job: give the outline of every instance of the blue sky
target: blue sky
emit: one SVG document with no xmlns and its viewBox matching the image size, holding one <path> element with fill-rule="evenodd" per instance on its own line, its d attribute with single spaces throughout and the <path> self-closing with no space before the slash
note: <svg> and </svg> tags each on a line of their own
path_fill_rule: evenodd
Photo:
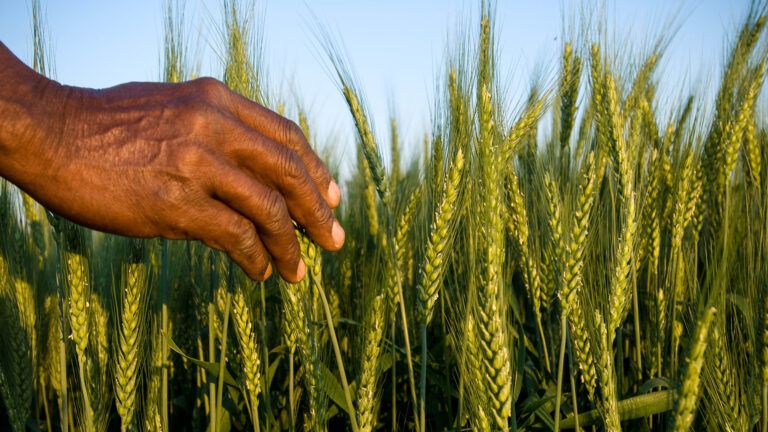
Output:
<svg viewBox="0 0 768 432">
<path fill-rule="evenodd" d="M 448 40 L 455 38 L 456 23 L 465 23 L 477 13 L 477 2 L 465 0 L 380 1 L 370 0 L 271 0 L 264 7 L 265 60 L 270 73 L 269 86 L 292 100 L 291 91 L 298 93 L 321 137 L 339 136 L 330 143 L 343 161 L 353 161 L 351 123 L 335 82 L 326 71 L 323 52 L 316 46 L 315 20 L 339 37 L 369 103 L 380 140 L 386 140 L 389 109 L 394 106 L 411 149 L 420 147 L 421 136 L 428 130 L 434 81 L 439 72 Z M 158 80 L 162 39 L 163 0 L 106 1 L 100 0 L 41 0 L 47 14 L 58 80 L 68 84 L 92 87 L 105 87 L 128 81 Z M 706 89 L 715 78 L 724 55 L 724 43 L 748 8 L 750 0 L 642 1 L 619 0 L 605 3 L 607 27 L 616 40 L 650 42 L 652 35 L 676 25 L 678 31 L 670 46 L 662 70 L 665 81 L 676 83 L 665 90 L 668 96 L 676 96 L 678 88 Z M 501 75 L 510 89 L 511 101 L 524 97 L 533 73 L 558 65 L 564 24 L 582 2 L 553 0 L 501 1 L 497 5 Z M 203 75 L 221 76 L 221 67 L 211 48 L 218 42 L 215 29 L 221 14 L 221 0 L 187 0 L 186 12 L 192 44 L 197 49 Z M 30 5 L 26 0 L 0 0 L 0 40 L 25 61 L 31 58 Z M 631 45 L 620 41 L 613 46 L 622 52 Z"/>
</svg>

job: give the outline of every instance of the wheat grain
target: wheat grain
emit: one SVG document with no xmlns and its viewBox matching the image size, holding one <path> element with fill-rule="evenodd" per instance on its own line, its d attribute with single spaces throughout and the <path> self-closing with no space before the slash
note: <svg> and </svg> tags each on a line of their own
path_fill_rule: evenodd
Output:
<svg viewBox="0 0 768 432">
<path fill-rule="evenodd" d="M 568 155 L 566 151 L 569 146 L 577 108 L 577 103 L 581 74 L 581 60 L 578 56 L 574 56 L 572 47 L 570 41 L 564 45 L 561 67 L 560 80 L 560 149 L 563 154 L 562 161 L 566 161 Z"/>
<path fill-rule="evenodd" d="M 501 194 L 500 181 L 494 169 L 499 165 L 501 156 L 495 150 L 494 140 L 491 95 L 487 89 L 483 89 L 479 102 L 480 146 L 482 166 L 482 181 L 483 193 L 488 202 L 481 213 L 484 242 L 482 278 L 478 291 L 478 304 L 483 306 L 473 308 L 478 324 L 478 336 L 481 354 L 483 358 L 482 367 L 486 392 L 491 412 L 488 417 L 493 418 L 496 428 L 506 429 L 508 419 L 511 413 L 511 401 L 510 360 L 504 324 L 501 297 L 502 267 L 504 252 L 503 224 L 500 205 Z M 485 18 L 483 26 L 488 25 Z"/>
<path fill-rule="evenodd" d="M 698 321 L 695 336 L 692 340 L 692 344 L 689 355 L 686 359 L 686 371 L 681 386 L 676 404 L 672 430 L 676 432 L 684 432 L 688 431 L 693 421 L 695 413 L 696 404 L 699 394 L 700 373 L 704 362 L 704 355 L 709 339 L 709 330 L 715 314 L 715 308 L 710 307 L 705 310 L 702 316 Z"/>
<path fill-rule="evenodd" d="M 144 306 L 146 302 L 147 278 L 147 268 L 144 262 L 131 262 L 123 265 L 121 284 L 122 303 L 117 354 L 115 364 L 115 388 L 117 409 L 122 421 L 122 430 L 130 430 L 134 425 L 134 418 L 137 405 L 137 391 L 140 372 L 139 368 L 143 352 L 142 343 L 145 317 Z"/>
<path fill-rule="evenodd" d="M 232 308 L 231 312 L 235 331 L 239 345 L 246 391 L 250 400 L 251 420 L 255 425 L 259 422 L 258 415 L 258 399 L 261 389 L 260 385 L 261 379 L 259 352 L 253 327 L 253 320 L 244 290 L 242 280 L 235 284 L 234 292 L 232 298 Z"/>
<path fill-rule="evenodd" d="M 359 431 L 364 432 L 369 432 L 375 429 L 378 414 L 378 389 L 379 361 L 382 350 L 382 340 L 385 324 L 385 300 L 383 295 L 378 295 L 370 302 L 370 309 L 367 315 L 365 339 L 363 347 L 364 351 L 357 393 L 357 402 L 359 417 Z"/>
<path fill-rule="evenodd" d="M 395 264 L 389 266 L 387 272 L 387 289 L 388 305 L 394 313 L 399 297 L 399 285 L 397 281 L 397 269 L 401 269 L 407 265 L 406 256 L 408 252 L 407 244 L 408 240 L 408 236 L 411 231 L 413 219 L 422 196 L 422 188 L 418 188 L 411 193 L 405 208 L 400 216 L 395 233 L 395 237 L 393 243 L 395 259 Z"/>
<path fill-rule="evenodd" d="M 436 208 L 430 228 L 430 234 L 421 273 L 421 281 L 417 289 L 419 298 L 419 322 L 427 326 L 432 319 L 435 303 L 439 295 L 439 289 L 448 259 L 448 253 L 453 235 L 452 229 L 455 225 L 455 215 L 459 213 L 457 203 L 460 193 L 460 187 L 464 166 L 464 158 L 463 151 L 459 148 L 443 188 L 443 194 Z"/>
<path fill-rule="evenodd" d="M 598 330 L 600 353 L 599 357 L 600 377 L 600 387 L 602 391 L 602 397 L 601 406 L 603 413 L 603 418 L 606 431 L 613 432 L 620 432 L 621 430 L 619 413 L 618 408 L 618 399 L 616 391 L 616 378 L 612 358 L 612 338 L 606 328 L 606 324 L 600 312 L 596 312 L 596 319 Z"/>
<path fill-rule="evenodd" d="M 390 201 L 389 197 L 390 193 L 388 183 L 385 179 L 386 175 L 384 169 L 381 156 L 374 138 L 364 109 L 356 92 L 349 85 L 344 85 L 342 91 L 356 125 L 363 153 L 368 164 L 368 167 L 380 198 L 384 205 L 388 206 Z"/>
<path fill-rule="evenodd" d="M 583 381 L 586 385 L 590 399 L 593 400 L 597 381 L 595 362 L 589 337 L 587 333 L 586 323 L 583 313 L 584 309 L 581 298 L 582 280 L 582 272 L 584 265 L 584 247 L 589 229 L 589 216 L 593 205 L 596 186 L 596 178 L 599 171 L 597 167 L 602 164 L 596 162 L 594 157 L 590 156 L 588 160 L 577 198 L 569 240 L 566 248 L 568 256 L 563 256 L 563 280 L 559 294 L 560 301 L 569 323 L 577 358 Z"/>
</svg>

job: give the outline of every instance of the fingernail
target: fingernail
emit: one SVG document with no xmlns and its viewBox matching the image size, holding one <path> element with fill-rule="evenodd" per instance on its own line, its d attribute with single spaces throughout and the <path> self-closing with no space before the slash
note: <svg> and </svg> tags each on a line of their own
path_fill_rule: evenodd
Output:
<svg viewBox="0 0 768 432">
<path fill-rule="evenodd" d="M 334 244 L 337 248 L 341 248 L 343 246 L 345 238 L 345 233 L 339 222 L 336 220 L 334 220 L 331 233 Z"/>
<path fill-rule="evenodd" d="M 334 207 L 339 204 L 341 196 L 340 189 L 338 185 L 335 181 L 331 180 L 328 187 L 327 193 L 330 205 Z"/>
<path fill-rule="evenodd" d="M 300 259 L 296 272 L 296 279 L 301 281 L 304 277 L 306 273 L 306 266 L 302 259 L 301 261 Z"/>
<path fill-rule="evenodd" d="M 268 263 L 268 264 L 263 274 L 262 280 L 266 280 L 267 279 L 271 276 L 272 272 L 272 268 L 271 264 Z"/>
</svg>

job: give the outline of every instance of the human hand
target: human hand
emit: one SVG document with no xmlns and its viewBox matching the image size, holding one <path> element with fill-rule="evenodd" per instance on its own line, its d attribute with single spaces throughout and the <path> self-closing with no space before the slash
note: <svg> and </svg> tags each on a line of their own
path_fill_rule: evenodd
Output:
<svg viewBox="0 0 768 432">
<path fill-rule="evenodd" d="M 49 84 L 36 86 L 42 89 L 38 96 L 45 100 L 47 117 L 34 119 L 17 133 L 22 142 L 14 147 L 13 156 L 0 162 L 2 173 L 49 209 L 76 222 L 95 229 L 128 236 L 201 240 L 211 247 L 225 251 L 252 279 L 264 280 L 272 273 L 269 257 L 283 278 L 294 283 L 306 274 L 292 220 L 303 226 L 311 237 L 326 250 L 336 251 L 342 247 L 345 233 L 331 211 L 340 203 L 340 190 L 322 162 L 312 150 L 298 127 L 292 122 L 228 90 L 223 84 L 209 77 L 179 84 L 131 83 L 99 91 Z M 41 103 L 32 97 L 27 104 Z"/>
</svg>

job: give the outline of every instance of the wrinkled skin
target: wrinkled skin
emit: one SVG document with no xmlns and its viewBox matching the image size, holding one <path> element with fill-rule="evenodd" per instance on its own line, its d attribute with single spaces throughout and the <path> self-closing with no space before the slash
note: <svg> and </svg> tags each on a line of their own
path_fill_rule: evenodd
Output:
<svg viewBox="0 0 768 432">
<path fill-rule="evenodd" d="M 61 85 L 31 71 L 0 42 L 0 173 L 54 212 L 90 228 L 127 236 L 201 240 L 213 248 L 223 250 L 256 281 L 270 276 L 273 264 L 284 279 L 295 283 L 306 273 L 293 227 L 295 219 L 321 247 L 334 252 L 343 246 L 344 232 L 331 211 L 340 203 L 340 190 L 295 123 L 237 95 L 211 77 L 178 84 L 130 83 L 98 91 Z"/>
</svg>

